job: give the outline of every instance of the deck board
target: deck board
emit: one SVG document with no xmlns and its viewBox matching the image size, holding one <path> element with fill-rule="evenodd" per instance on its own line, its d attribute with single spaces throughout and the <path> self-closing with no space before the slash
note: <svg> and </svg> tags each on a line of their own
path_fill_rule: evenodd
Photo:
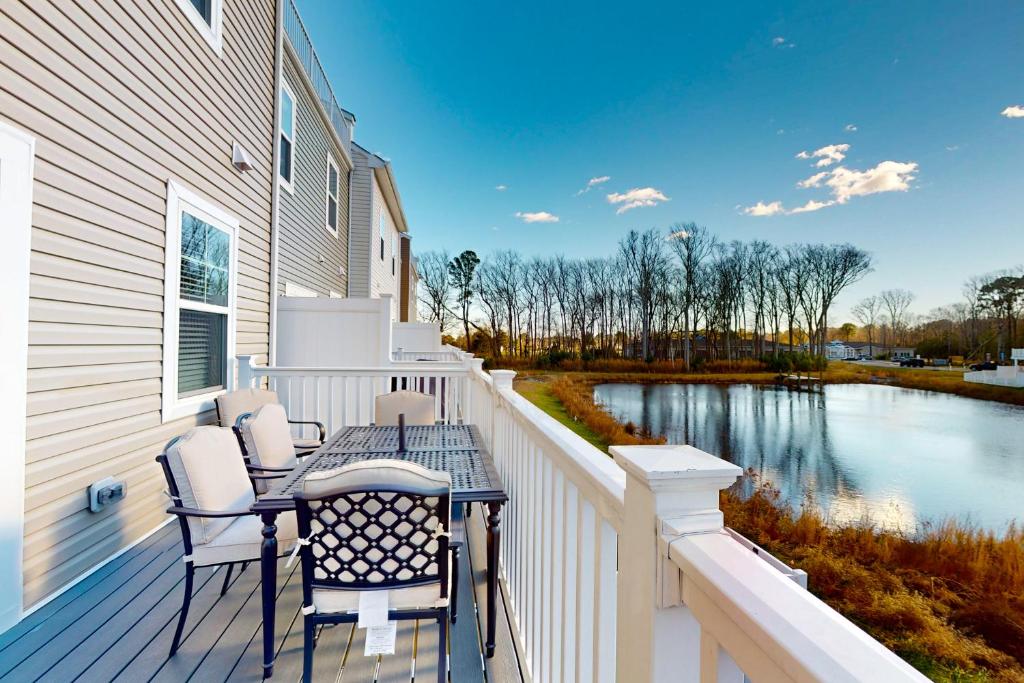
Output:
<svg viewBox="0 0 1024 683">
<path fill-rule="evenodd" d="M 169 660 L 167 654 L 178 617 L 185 582 L 178 526 L 171 524 L 163 528 L 33 614 L 0 638 L 0 680 L 93 681 L 259 681 L 262 677 L 262 635 L 258 561 L 242 571 L 236 566 L 227 594 L 219 595 L 225 569 L 198 568 L 183 642 L 177 655 Z M 314 659 L 315 680 L 330 683 L 409 683 L 415 671 L 415 681 L 435 681 L 436 675 L 438 624 L 428 620 L 400 621 L 395 655 L 363 657 L 364 632 L 348 624 L 324 627 L 319 632 Z M 459 620 L 449 631 L 450 680 L 461 682 L 483 681 L 477 603 L 483 599 L 483 530 L 476 515 L 477 527 L 461 556 Z M 273 679 L 292 683 L 302 675 L 301 575 L 297 565 L 285 570 L 283 558 L 278 569 L 278 606 L 275 625 L 278 652 Z M 488 683 L 522 680 L 506 621 L 498 636 L 498 667 L 488 667 Z M 499 605 L 499 618 L 506 619 L 503 605 Z"/>
</svg>

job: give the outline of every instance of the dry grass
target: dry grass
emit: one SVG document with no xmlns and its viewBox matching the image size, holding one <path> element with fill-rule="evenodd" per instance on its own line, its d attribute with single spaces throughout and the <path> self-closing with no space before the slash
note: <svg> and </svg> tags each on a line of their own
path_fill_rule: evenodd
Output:
<svg viewBox="0 0 1024 683">
<path fill-rule="evenodd" d="M 808 572 L 811 591 L 936 681 L 1024 681 L 1024 530 L 1012 526 L 1001 536 L 950 521 L 911 536 L 863 525 L 830 526 L 813 510 L 792 511 L 769 484 L 762 484 L 747 498 L 740 497 L 737 487 L 723 493 L 721 502 L 727 524 L 785 561 Z M 619 422 L 592 401 L 592 385 L 597 381 L 630 381 L 629 376 L 562 376 L 534 379 L 523 382 L 544 387 L 550 405 L 557 398 L 559 414 L 552 414 L 598 445 L 659 442 Z"/>
</svg>

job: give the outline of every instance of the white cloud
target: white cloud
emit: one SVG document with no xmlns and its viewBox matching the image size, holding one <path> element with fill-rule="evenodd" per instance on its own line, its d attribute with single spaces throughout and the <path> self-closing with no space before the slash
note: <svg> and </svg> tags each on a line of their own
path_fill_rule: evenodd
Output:
<svg viewBox="0 0 1024 683">
<path fill-rule="evenodd" d="M 743 208 L 743 213 L 752 216 L 770 216 L 786 212 L 785 211 L 780 201 L 774 201 L 766 204 L 760 201 L 752 206 Z"/>
<path fill-rule="evenodd" d="M 771 43 L 773 47 L 778 48 L 792 48 L 796 46 L 791 42 L 787 42 L 787 39 L 781 36 L 777 36 L 772 39 Z"/>
<path fill-rule="evenodd" d="M 605 183 L 611 179 L 611 177 L 606 175 L 607 176 L 592 177 L 588 182 L 586 186 L 577 192 L 577 196 L 578 196 L 590 191 L 594 187 L 601 184 Z"/>
<path fill-rule="evenodd" d="M 859 129 L 858 128 L 855 124 L 850 123 L 850 124 L 845 125 L 844 130 L 848 132 L 855 132 Z"/>
<path fill-rule="evenodd" d="M 616 212 L 618 215 L 635 208 L 655 206 L 662 202 L 670 201 L 670 199 L 660 191 L 651 187 L 634 188 L 624 193 L 611 193 L 606 196 L 607 201 L 612 204 L 620 204 Z"/>
<path fill-rule="evenodd" d="M 518 212 L 514 215 L 525 223 L 556 223 L 560 221 L 559 217 L 550 213 L 545 211 L 539 212 Z"/>
<path fill-rule="evenodd" d="M 504 192 L 508 189 L 506 185 L 502 184 L 498 184 L 494 189 L 500 192 Z"/>
<path fill-rule="evenodd" d="M 822 171 L 811 176 L 797 183 L 797 187 L 804 189 L 815 187 L 820 187 L 822 181 L 829 175 L 830 171 Z"/>
<path fill-rule="evenodd" d="M 873 168 L 862 171 L 838 167 L 833 170 L 825 184 L 830 187 L 836 203 L 845 204 L 851 197 L 868 195 L 877 193 L 909 190 L 910 184 L 916 176 L 918 164 L 914 162 L 883 161 Z"/>
<path fill-rule="evenodd" d="M 796 155 L 796 158 L 803 159 L 819 159 L 814 165 L 819 168 L 825 167 L 835 163 L 841 162 L 846 156 L 846 152 L 850 146 L 849 144 L 835 144 L 820 148 L 812 152 L 802 151 Z"/>
<path fill-rule="evenodd" d="M 1002 116 L 1009 118 L 1024 118 L 1024 106 L 1018 105 L 1013 105 L 1005 108 L 1001 113 Z"/>
<path fill-rule="evenodd" d="M 953 151 L 957 151 L 959 149 L 959 145 L 947 145 L 949 146 L 945 146 L 946 151 L 953 152 Z"/>
<path fill-rule="evenodd" d="M 828 200 L 823 202 L 815 200 L 809 200 L 806 204 L 788 211 L 785 213 L 794 214 L 817 211 L 817 210 L 831 206 L 836 203 L 834 200 Z"/>
<path fill-rule="evenodd" d="M 666 241 L 679 240 L 687 238 L 689 234 L 686 230 L 682 229 L 675 232 L 671 233 L 666 237 Z"/>
</svg>

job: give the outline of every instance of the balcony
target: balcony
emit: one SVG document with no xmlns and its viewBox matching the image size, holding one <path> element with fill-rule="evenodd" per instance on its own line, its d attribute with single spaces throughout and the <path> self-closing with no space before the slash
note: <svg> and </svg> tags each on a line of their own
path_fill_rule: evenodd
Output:
<svg viewBox="0 0 1024 683">
<path fill-rule="evenodd" d="M 501 602 L 496 656 L 483 659 L 474 600 L 462 607 L 450 640 L 451 680 L 624 681 L 919 681 L 922 675 L 799 585 L 804 578 L 758 553 L 756 547 L 724 528 L 717 495 L 740 475 L 738 467 L 687 446 L 613 447 L 611 459 L 515 393 L 512 371 L 483 372 L 482 361 L 450 347 L 435 359 L 402 352 L 382 367 L 350 368 L 263 367 L 239 357 L 239 383 L 275 388 L 292 419 L 319 419 L 329 430 L 372 422 L 374 395 L 405 387 L 434 395 L 437 419 L 477 425 L 493 456 L 509 500 L 503 512 L 499 572 Z M 201 603 L 182 652 L 169 662 L 165 653 L 178 605 L 181 575 L 176 530 L 164 527 L 0 638 L 0 669 L 12 677 L 25 670 L 37 677 L 50 665 L 60 680 L 150 676 L 168 680 L 256 680 L 259 676 L 258 573 L 250 566 L 221 598 L 218 577 L 206 577 Z M 429 669 L 430 629 L 404 631 L 397 654 L 378 661 L 361 657 L 358 633 L 324 629 L 317 651 L 318 680 L 422 680 Z M 276 630 L 280 640 L 274 679 L 295 680 L 301 663 L 299 599 L 294 580 L 281 569 Z M 465 558 L 466 595 L 482 596 L 482 513 L 469 516 L 470 551 Z"/>
</svg>

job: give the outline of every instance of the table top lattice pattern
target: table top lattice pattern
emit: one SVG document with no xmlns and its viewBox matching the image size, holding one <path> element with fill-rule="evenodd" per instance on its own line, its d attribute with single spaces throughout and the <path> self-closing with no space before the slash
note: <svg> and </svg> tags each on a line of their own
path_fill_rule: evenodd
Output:
<svg viewBox="0 0 1024 683">
<path fill-rule="evenodd" d="M 474 429 L 468 425 L 433 425 L 431 426 L 407 426 L 405 430 L 407 451 L 417 451 L 477 450 L 479 446 Z M 343 429 L 327 443 L 324 450 L 333 453 L 356 453 L 397 451 L 399 444 L 398 426 L 357 426 Z"/>
</svg>

